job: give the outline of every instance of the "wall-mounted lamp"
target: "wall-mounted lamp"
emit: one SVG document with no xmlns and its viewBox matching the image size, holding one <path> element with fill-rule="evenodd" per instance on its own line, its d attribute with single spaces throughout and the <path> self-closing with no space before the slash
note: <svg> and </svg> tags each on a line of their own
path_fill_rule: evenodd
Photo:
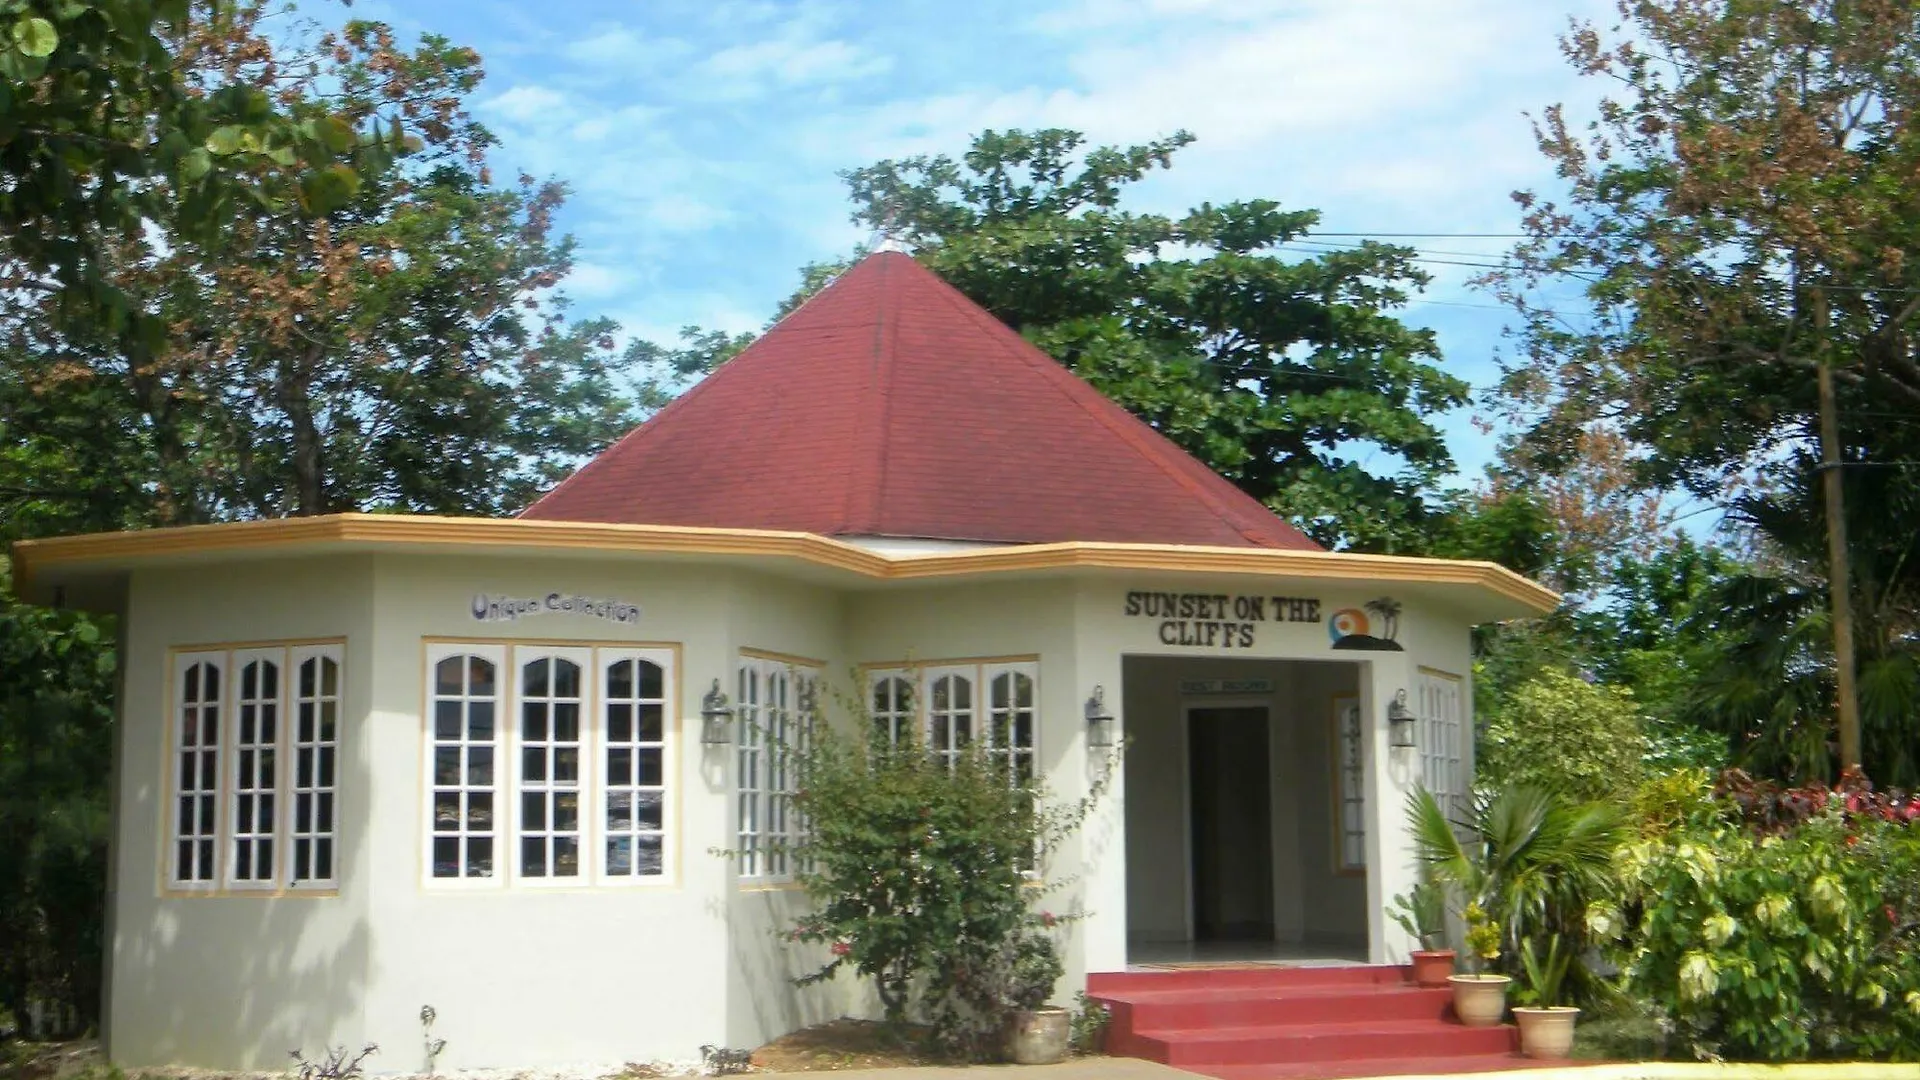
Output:
<svg viewBox="0 0 1920 1080">
<path fill-rule="evenodd" d="M 721 689 L 718 678 L 713 681 L 712 688 L 703 696 L 701 713 L 702 721 L 702 743 L 709 746 L 724 746 L 730 742 L 733 712 L 726 694 Z"/>
<path fill-rule="evenodd" d="M 1115 718 L 1104 702 L 1104 688 L 1097 685 L 1085 705 L 1085 710 L 1088 734 L 1088 746 L 1098 748 L 1112 747 L 1114 739 L 1113 731 Z"/>
<path fill-rule="evenodd" d="M 1396 749 L 1408 749 L 1416 746 L 1415 736 L 1418 716 L 1407 706 L 1407 692 L 1402 688 L 1396 694 L 1389 707 L 1387 717 L 1389 726 L 1390 746 Z"/>
</svg>

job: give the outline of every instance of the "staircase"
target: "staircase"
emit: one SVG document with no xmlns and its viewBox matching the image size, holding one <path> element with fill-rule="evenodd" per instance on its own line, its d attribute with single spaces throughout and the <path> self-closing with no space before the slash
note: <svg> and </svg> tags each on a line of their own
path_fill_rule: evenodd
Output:
<svg viewBox="0 0 1920 1080">
<path fill-rule="evenodd" d="M 1409 982 L 1406 968 L 1387 966 L 1300 967 L 1252 966 L 1243 967 L 1091 974 L 1088 994 L 1112 1008 L 1104 1046 L 1109 1054 L 1144 1058 L 1223 1080 L 1276 1080 L 1483 1072 L 1526 1067 L 1533 1063 L 1517 1054 L 1517 1035 L 1512 1027 L 1466 1028 L 1452 1018 L 1450 989 L 1421 989 Z"/>
</svg>

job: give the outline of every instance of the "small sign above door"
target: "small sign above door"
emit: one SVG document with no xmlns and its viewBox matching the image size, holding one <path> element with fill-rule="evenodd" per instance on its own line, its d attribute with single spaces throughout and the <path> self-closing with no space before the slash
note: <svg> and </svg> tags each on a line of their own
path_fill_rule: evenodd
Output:
<svg viewBox="0 0 1920 1080">
<path fill-rule="evenodd" d="M 1192 679 L 1180 681 L 1180 692 L 1185 695 L 1258 694 L 1271 693 L 1273 688 L 1271 680 L 1265 679 Z"/>
</svg>

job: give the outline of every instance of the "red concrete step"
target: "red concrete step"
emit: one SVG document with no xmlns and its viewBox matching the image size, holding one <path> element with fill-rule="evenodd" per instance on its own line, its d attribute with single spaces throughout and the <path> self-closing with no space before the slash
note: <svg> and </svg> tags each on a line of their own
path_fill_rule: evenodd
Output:
<svg viewBox="0 0 1920 1080">
<path fill-rule="evenodd" d="M 1469 1028 L 1430 1021 L 1373 1021 L 1273 1026 L 1212 1027 L 1180 1030 L 1137 1030 L 1129 1041 L 1146 1058 L 1175 1066 L 1315 1062 L 1398 1057 L 1409 1058 L 1487 1055 L 1512 1052 L 1517 1047 L 1515 1029 L 1509 1027 Z"/>
<path fill-rule="evenodd" d="M 1097 996 L 1113 1009 L 1115 1023 L 1124 1023 L 1130 1030 L 1323 1023 L 1362 1020 L 1442 1020 L 1451 1017 L 1451 990 L 1402 986 L 1339 985 L 1323 987 L 1255 986 L 1103 991 Z"/>
<path fill-rule="evenodd" d="M 1404 966 L 1380 965 L 1305 966 L 1250 965 L 1249 966 L 1095 973 L 1088 976 L 1088 992 L 1095 998 L 1112 991 L 1259 986 L 1274 987 L 1387 986 L 1403 985 L 1410 981 L 1410 971 Z"/>
<path fill-rule="evenodd" d="M 1486 1073 L 1539 1067 L 1544 1064 L 1556 1066 L 1596 1065 L 1600 1062 L 1574 1061 L 1543 1063 L 1514 1053 L 1502 1054 L 1416 1058 L 1384 1058 L 1323 1062 L 1276 1063 L 1249 1065 L 1202 1065 L 1186 1067 L 1188 1071 L 1222 1080 L 1344 1080 L 1348 1078 L 1413 1076 Z"/>
</svg>

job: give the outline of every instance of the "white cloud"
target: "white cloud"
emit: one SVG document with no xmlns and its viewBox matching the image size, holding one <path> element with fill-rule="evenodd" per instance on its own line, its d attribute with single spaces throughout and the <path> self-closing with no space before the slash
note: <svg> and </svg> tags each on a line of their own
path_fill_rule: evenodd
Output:
<svg viewBox="0 0 1920 1080">
<path fill-rule="evenodd" d="M 497 116 L 514 123 L 527 123 L 551 118 L 554 114 L 566 111 L 568 104 L 565 95 L 544 86 L 523 84 L 512 87 L 481 104 L 480 108 L 483 113 Z"/>
<path fill-rule="evenodd" d="M 650 66 L 686 56 L 693 51 L 693 46 L 679 38 L 646 34 L 623 25 L 614 24 L 597 27 L 588 34 L 569 43 L 563 51 L 568 58 L 590 66 L 614 67 L 631 72 L 636 66 Z"/>
</svg>

